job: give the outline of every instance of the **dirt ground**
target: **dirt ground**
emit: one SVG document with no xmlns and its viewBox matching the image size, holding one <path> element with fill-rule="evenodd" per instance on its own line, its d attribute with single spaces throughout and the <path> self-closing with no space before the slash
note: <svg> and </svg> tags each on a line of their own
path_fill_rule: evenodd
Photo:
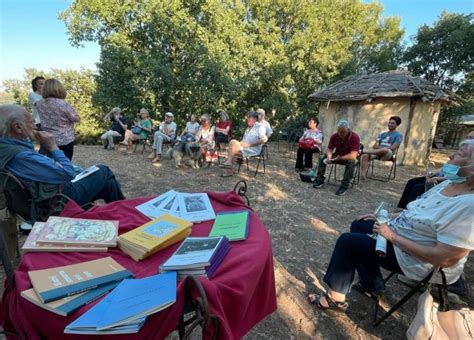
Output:
<svg viewBox="0 0 474 340">
<path fill-rule="evenodd" d="M 214 167 L 207 169 L 193 169 L 186 167 L 176 170 L 171 161 L 165 160 L 157 165 L 152 165 L 140 151 L 130 156 L 120 151 L 108 151 L 99 146 L 75 146 L 74 162 L 84 167 L 94 164 L 106 164 L 115 172 L 125 194 L 129 198 L 160 194 L 170 189 L 187 192 L 216 191 L 230 191 L 239 179 L 247 180 L 250 203 L 268 229 L 272 239 L 278 306 L 278 310 L 261 322 L 246 335 L 246 339 L 288 339 L 292 338 L 341 339 L 403 339 L 416 307 L 416 299 L 413 299 L 377 328 L 372 327 L 373 302 L 355 291 L 348 296 L 350 306 L 347 313 L 325 312 L 315 309 L 307 303 L 306 296 L 308 292 L 320 291 L 324 288 L 322 280 L 337 237 L 348 230 L 350 223 L 356 216 L 373 211 L 382 200 L 396 204 L 407 180 L 424 173 L 424 169 L 415 167 L 397 167 L 397 178 L 387 183 L 373 180 L 361 181 L 359 185 L 349 190 L 345 196 L 339 197 L 334 194 L 338 187 L 336 183 L 327 184 L 321 189 L 313 189 L 310 184 L 301 182 L 298 175 L 294 170 L 294 155 L 288 152 L 287 144 L 272 143 L 269 147 L 269 156 L 265 174 L 260 173 L 254 178 L 252 173 L 245 170 L 230 178 L 219 178 L 220 169 Z M 394 278 L 389 282 L 383 302 L 384 308 L 392 304 L 408 290 Z M 442 163 L 450 151 L 436 150 L 432 157 L 433 161 Z M 469 283 L 474 275 L 471 259 L 465 272 Z M 379 165 L 375 171 L 388 171 L 383 165 Z M 250 167 L 254 169 L 255 164 L 251 162 Z"/>
</svg>

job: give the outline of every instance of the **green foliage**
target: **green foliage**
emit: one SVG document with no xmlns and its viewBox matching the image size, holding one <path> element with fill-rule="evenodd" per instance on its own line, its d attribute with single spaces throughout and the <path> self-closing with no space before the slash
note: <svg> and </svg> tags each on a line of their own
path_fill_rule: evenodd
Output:
<svg viewBox="0 0 474 340">
<path fill-rule="evenodd" d="M 465 100 L 460 107 L 444 107 L 437 125 L 444 130 L 453 128 L 461 115 L 474 113 L 474 82 L 473 78 L 474 60 L 474 14 L 465 15 L 444 12 L 432 27 L 425 25 L 419 28 L 414 40 L 414 44 L 408 48 L 404 56 L 404 60 L 410 70 L 415 74 L 422 76 L 445 89 L 454 91 Z"/>
<path fill-rule="evenodd" d="M 4 83 L 7 93 L 13 96 L 15 102 L 25 107 L 29 111 L 31 111 L 28 102 L 28 94 L 32 91 L 31 86 L 31 79 L 41 74 L 44 78 L 56 78 L 62 82 L 67 91 L 67 96 L 66 100 L 79 114 L 81 118 L 81 122 L 75 126 L 76 132 L 76 142 L 81 143 L 94 143 L 100 133 L 103 129 L 99 123 L 102 115 L 92 103 L 91 99 L 96 90 L 93 73 L 89 70 L 81 69 L 80 71 L 72 70 L 62 70 L 54 69 L 50 72 L 45 72 L 32 68 L 28 68 L 25 72 L 23 80 L 8 80 Z"/>
<path fill-rule="evenodd" d="M 96 78 L 97 90 L 92 100 L 104 111 L 114 106 L 127 107 L 129 113 L 137 113 L 140 107 L 147 107 L 153 112 L 152 118 L 159 119 L 163 112 L 172 111 L 181 126 L 191 113 L 209 113 L 215 115 L 222 109 L 228 111 L 236 124 L 243 123 L 243 113 L 251 108 L 264 107 L 273 123 L 279 126 L 292 116 L 304 115 L 315 110 L 314 104 L 308 102 L 307 96 L 324 83 L 330 82 L 341 74 L 385 70 L 396 66 L 402 32 L 397 18 L 380 19 L 383 7 L 379 4 L 348 0 L 329 1 L 303 0 L 172 0 L 116 1 L 77 0 L 59 17 L 66 23 L 74 46 L 87 41 L 97 41 L 101 46 L 101 57 Z"/>
</svg>

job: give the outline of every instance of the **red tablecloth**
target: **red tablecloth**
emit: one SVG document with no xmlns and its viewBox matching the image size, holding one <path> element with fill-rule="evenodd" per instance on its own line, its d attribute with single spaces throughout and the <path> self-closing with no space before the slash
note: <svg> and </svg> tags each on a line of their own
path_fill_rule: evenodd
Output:
<svg viewBox="0 0 474 340">
<path fill-rule="evenodd" d="M 229 252 L 211 280 L 199 278 L 207 294 L 210 313 L 218 317 L 219 321 L 218 337 L 228 339 L 241 337 L 266 316 L 276 310 L 276 299 L 271 242 L 268 232 L 256 214 L 252 212 L 250 216 L 250 225 L 249 236 L 246 241 L 232 242 Z M 86 338 L 85 336 L 69 335 L 63 333 L 64 327 L 93 306 L 96 302 L 83 307 L 67 317 L 57 315 L 34 305 L 20 296 L 21 291 L 31 288 L 31 284 L 27 274 L 28 271 L 66 265 L 110 256 L 140 278 L 156 274 L 159 266 L 175 251 L 179 244 L 176 244 L 144 260 L 136 262 L 117 248 L 110 249 L 107 253 L 29 253 L 25 254 L 15 274 L 16 289 L 5 288 L 1 304 L 0 321 L 5 330 L 14 330 L 28 339 L 51 338 L 51 339 Z M 149 221 L 133 207 L 150 199 L 149 197 L 116 202 L 83 211 L 75 204 L 70 202 L 63 212 L 61 216 L 97 219 L 120 219 L 119 233 L 123 233 Z M 171 333 L 177 326 L 184 304 L 184 280 L 177 285 L 177 301 L 169 308 L 149 317 L 139 333 L 135 334 L 135 338 L 160 339 Z M 213 207 L 216 212 L 247 208 L 239 196 L 233 192 L 227 193 L 209 193 Z M 193 225 L 192 236 L 207 236 L 212 226 L 213 220 Z M 134 335 L 118 335 L 117 337 L 129 338 Z"/>
</svg>

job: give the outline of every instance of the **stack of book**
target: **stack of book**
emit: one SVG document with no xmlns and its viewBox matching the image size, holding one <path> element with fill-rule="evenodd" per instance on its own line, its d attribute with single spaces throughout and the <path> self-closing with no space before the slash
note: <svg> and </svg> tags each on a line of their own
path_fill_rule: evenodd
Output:
<svg viewBox="0 0 474 340">
<path fill-rule="evenodd" d="M 182 193 L 171 190 L 151 200 L 137 206 L 136 209 L 151 219 L 161 216 L 163 214 L 170 214 L 177 217 L 180 217 L 191 222 L 198 222 L 212 220 L 216 217 L 208 196 L 206 193 Z"/>
<path fill-rule="evenodd" d="M 177 279 L 176 272 L 156 275 L 141 279 L 130 279 L 124 280 L 109 294 L 101 301 L 65 328 L 64 333 L 79 334 L 121 334 L 134 333 L 138 332 L 146 320 L 147 316 L 164 309 L 173 304 L 176 300 L 176 283 Z"/>
<path fill-rule="evenodd" d="M 189 275 L 199 275 L 211 278 L 219 266 L 230 249 L 230 245 L 228 239 L 224 236 L 219 237 L 187 237 L 184 241 L 172 256 L 164 263 L 160 267 L 160 272 L 177 271 L 179 280 Z"/>
<path fill-rule="evenodd" d="M 137 228 L 119 236 L 118 241 L 120 249 L 137 261 L 141 260 L 183 239 L 189 235 L 191 231 L 192 223 L 177 217 L 167 214 L 165 214 Z"/>
<path fill-rule="evenodd" d="M 96 299 L 111 290 L 119 284 L 121 280 L 131 277 L 132 273 L 127 270 L 110 257 L 106 258 L 65 266 L 27 272 L 33 287 L 33 288 L 21 292 L 21 296 L 40 307 L 60 315 L 66 316 L 86 304 Z"/>
<path fill-rule="evenodd" d="M 22 248 L 26 252 L 106 252 L 109 247 L 116 247 L 119 221 L 98 220 L 71 218 L 52 216 L 44 223 L 40 222 L 36 222 Z"/>
</svg>

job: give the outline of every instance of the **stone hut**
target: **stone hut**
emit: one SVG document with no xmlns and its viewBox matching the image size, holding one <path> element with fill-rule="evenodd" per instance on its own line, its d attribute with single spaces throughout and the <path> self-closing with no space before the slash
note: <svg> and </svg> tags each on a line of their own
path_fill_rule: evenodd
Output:
<svg viewBox="0 0 474 340">
<path fill-rule="evenodd" d="M 457 103 L 459 98 L 424 79 L 416 77 L 405 71 L 390 71 L 386 72 L 351 76 L 320 89 L 308 97 L 311 101 L 320 102 L 320 126 L 324 133 L 326 146 L 329 140 L 329 136 L 336 130 L 336 122 L 341 119 L 347 119 L 351 124 L 351 128 L 360 135 L 362 144 L 367 147 L 371 147 L 380 133 L 387 130 L 387 123 L 390 116 L 395 115 L 401 117 L 402 123 L 397 130 L 404 135 L 404 139 L 398 154 L 398 164 L 413 165 L 422 165 L 429 155 L 436 128 L 441 105 Z"/>
</svg>

